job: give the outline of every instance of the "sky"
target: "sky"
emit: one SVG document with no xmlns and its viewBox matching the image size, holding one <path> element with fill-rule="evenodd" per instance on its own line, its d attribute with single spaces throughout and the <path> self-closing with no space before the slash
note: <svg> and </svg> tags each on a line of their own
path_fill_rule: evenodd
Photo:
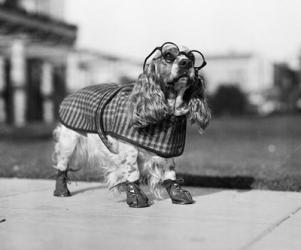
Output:
<svg viewBox="0 0 301 250">
<path fill-rule="evenodd" d="M 166 41 L 170 41 L 199 50 L 206 55 L 221 54 L 232 52 L 254 52 L 275 61 L 288 61 L 297 60 L 297 56 L 301 51 L 301 0 L 295 0 L 87 0 L 66 0 L 66 17 L 67 21 L 77 24 L 79 28 L 78 47 L 93 49 L 122 56 L 138 59 L 143 59 L 154 47 L 159 46 Z"/>
</svg>

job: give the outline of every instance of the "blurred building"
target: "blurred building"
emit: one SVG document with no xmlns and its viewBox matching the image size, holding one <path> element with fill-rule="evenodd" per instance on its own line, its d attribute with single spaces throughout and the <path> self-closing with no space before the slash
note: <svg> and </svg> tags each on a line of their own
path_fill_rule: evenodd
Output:
<svg viewBox="0 0 301 250">
<path fill-rule="evenodd" d="M 259 55 L 254 53 L 228 53 L 230 54 L 206 56 L 208 64 L 204 69 L 204 76 L 206 81 L 209 94 L 214 94 L 220 86 L 236 86 L 240 91 L 246 95 L 248 103 L 248 110 L 251 112 L 256 112 L 262 114 L 266 114 L 272 111 L 275 105 L 267 100 L 265 92 L 273 87 L 273 65 Z"/>
<path fill-rule="evenodd" d="M 49 16 L 58 20 L 63 20 L 65 15 L 65 5 L 64 1 L 60 0 L 21 0 L 23 1 L 19 1 L 18 0 L 20 7 L 28 12 L 35 13 L 41 15 Z"/>
<path fill-rule="evenodd" d="M 69 58 L 69 65 L 73 66 L 70 67 L 67 76 L 67 92 L 73 92 L 81 88 L 92 84 L 111 83 L 127 83 L 132 82 L 139 77 L 138 76 L 142 71 L 142 63 L 128 58 L 123 58 L 118 56 L 107 54 L 102 52 L 84 49 L 76 49 Z"/>
<path fill-rule="evenodd" d="M 66 94 L 82 87 L 96 83 L 126 81 L 136 78 L 142 66 L 134 61 L 97 52 L 77 49 L 75 45 L 77 37 L 77 26 L 66 22 L 64 18 L 64 0 L 0 0 L 0 122 L 20 126 L 30 122 L 55 122 L 58 104 Z"/>
<path fill-rule="evenodd" d="M 297 69 L 293 68 L 287 63 L 272 63 L 265 60 L 259 55 L 250 53 L 245 54 L 239 53 L 232 53 L 224 55 L 207 56 L 208 65 L 204 69 L 204 75 L 206 80 L 209 93 L 214 93 L 220 85 L 226 86 L 229 85 L 238 87 L 247 95 L 249 103 L 257 113 L 264 115 L 274 112 L 290 112 L 298 110 L 301 110 L 301 52 L 299 58 L 299 65 Z"/>
<path fill-rule="evenodd" d="M 66 72 L 68 69 L 68 58 L 71 53 L 77 37 L 77 27 L 62 20 L 64 10 L 63 1 L 53 0 L 7 0 L 0 3 L 0 101 L 0 121 L 20 126 L 24 125 L 27 121 L 52 121 L 54 118 L 54 109 L 60 93 L 64 93 L 66 77 Z"/>
<path fill-rule="evenodd" d="M 208 64 L 204 69 L 204 75 L 206 80 L 209 93 L 213 92 L 221 85 L 236 85 L 243 91 L 247 93 L 258 93 L 272 85 L 272 65 L 266 61 L 258 55 L 249 53 L 230 53 L 223 55 L 210 55 L 206 57 Z"/>
</svg>

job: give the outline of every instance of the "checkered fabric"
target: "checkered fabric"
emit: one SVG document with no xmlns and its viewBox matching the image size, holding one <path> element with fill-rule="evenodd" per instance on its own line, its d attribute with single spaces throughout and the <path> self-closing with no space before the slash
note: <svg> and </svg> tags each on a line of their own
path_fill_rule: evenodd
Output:
<svg viewBox="0 0 301 250">
<path fill-rule="evenodd" d="M 186 128 L 186 116 L 172 116 L 155 125 L 152 125 L 145 128 L 138 128 L 131 125 L 129 112 L 127 112 L 128 100 L 129 95 L 132 91 L 133 85 L 128 85 L 122 86 L 114 84 L 102 84 L 87 87 L 65 98 L 59 108 L 59 116 L 61 123 L 70 128 L 82 132 L 97 133 L 109 150 L 113 151 L 106 135 L 110 135 L 131 143 L 138 146 L 155 153 L 160 156 L 165 157 L 174 157 L 182 154 L 185 146 Z"/>
</svg>

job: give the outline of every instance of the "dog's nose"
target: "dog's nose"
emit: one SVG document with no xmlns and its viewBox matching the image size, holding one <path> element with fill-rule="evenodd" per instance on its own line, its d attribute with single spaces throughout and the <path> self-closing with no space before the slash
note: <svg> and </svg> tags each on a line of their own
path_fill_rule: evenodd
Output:
<svg viewBox="0 0 301 250">
<path fill-rule="evenodd" d="M 186 58 L 182 58 L 179 62 L 179 67 L 183 69 L 188 69 L 192 67 L 192 64 L 191 60 L 190 60 Z"/>
</svg>

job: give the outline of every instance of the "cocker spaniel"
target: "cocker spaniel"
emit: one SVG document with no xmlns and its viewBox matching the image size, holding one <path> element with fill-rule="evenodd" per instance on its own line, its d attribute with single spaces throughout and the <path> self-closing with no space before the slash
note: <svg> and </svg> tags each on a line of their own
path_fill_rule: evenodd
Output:
<svg viewBox="0 0 301 250">
<path fill-rule="evenodd" d="M 103 168 L 107 185 L 110 189 L 125 191 L 127 204 L 131 207 L 146 207 L 150 205 L 149 199 L 140 187 L 141 183 L 147 184 L 149 188 L 158 198 L 162 197 L 162 192 L 167 191 L 173 203 L 178 204 L 190 204 L 194 202 L 190 193 L 181 187 L 181 181 L 176 178 L 174 157 L 180 156 L 183 152 L 185 144 L 186 126 L 187 119 L 196 124 L 202 132 L 207 126 L 211 118 L 210 110 L 206 102 L 204 82 L 198 71 L 206 65 L 204 57 L 199 51 L 184 48 L 180 50 L 176 44 L 168 42 L 153 50 L 151 54 L 144 60 L 143 72 L 134 84 L 121 85 L 113 84 L 103 84 L 86 87 L 65 98 L 59 108 L 60 125 L 55 129 L 54 134 L 56 140 L 54 156 L 54 166 L 58 171 L 56 179 L 55 196 L 71 196 L 67 186 L 67 172 L 82 165 L 96 165 Z"/>
</svg>

